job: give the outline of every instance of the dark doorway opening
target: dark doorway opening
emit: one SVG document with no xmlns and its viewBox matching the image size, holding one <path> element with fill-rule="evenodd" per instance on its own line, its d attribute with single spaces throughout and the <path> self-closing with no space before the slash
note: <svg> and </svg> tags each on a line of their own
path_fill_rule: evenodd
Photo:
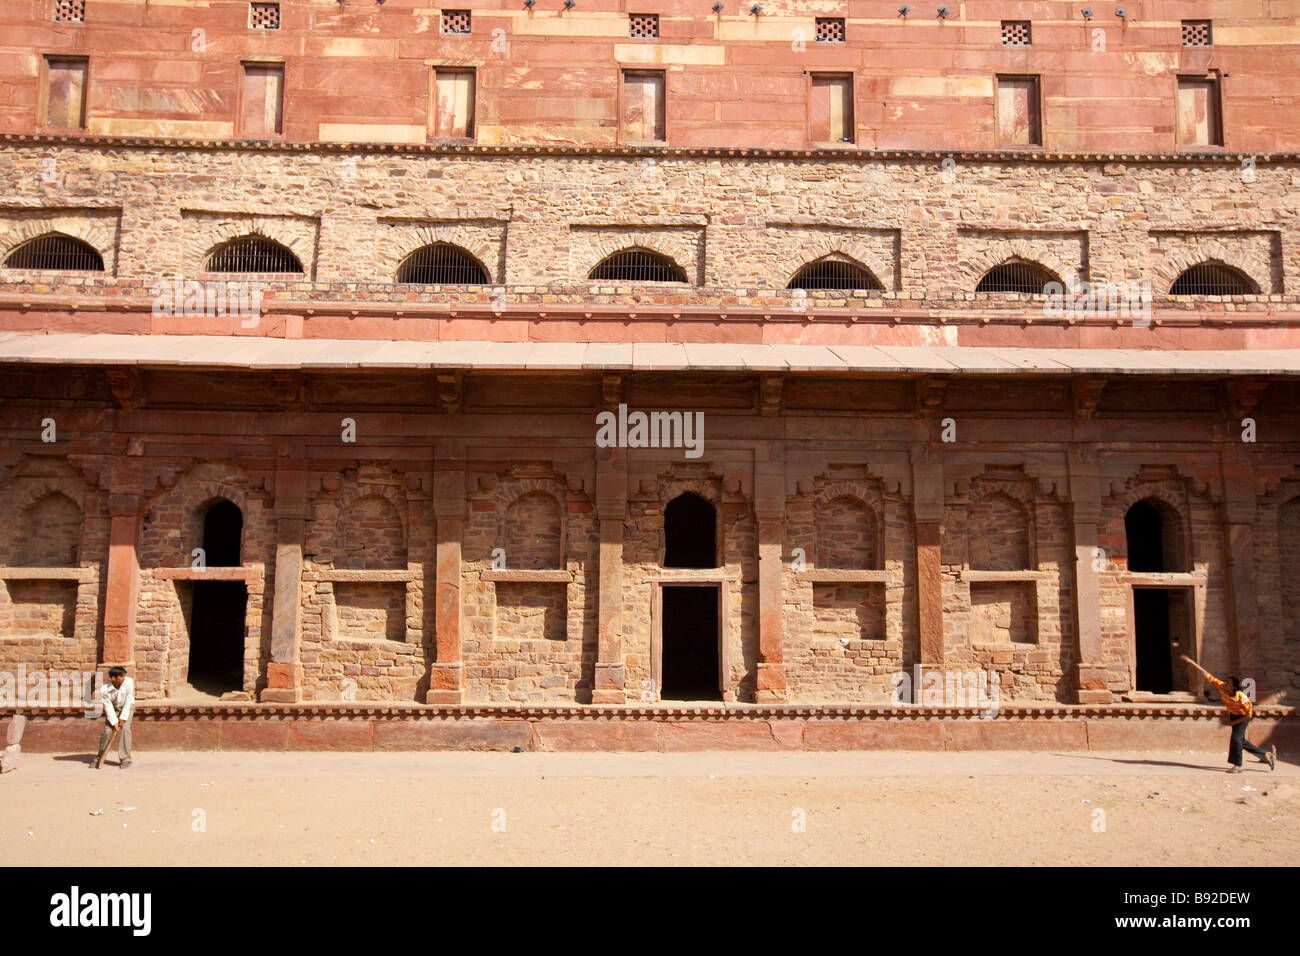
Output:
<svg viewBox="0 0 1300 956">
<path fill-rule="evenodd" d="M 218 695 L 243 689 L 244 627 L 247 599 L 245 582 L 212 582 L 200 581 L 195 583 L 190 640 L 188 682 L 198 691 Z"/>
<path fill-rule="evenodd" d="M 211 567 L 233 567 L 241 564 L 242 513 L 238 506 L 227 500 L 220 500 L 208 509 L 204 519 L 203 542 L 206 564 Z"/>
<path fill-rule="evenodd" d="M 244 646 L 247 587 L 243 581 L 195 581 L 191 616 L 188 681 L 196 690 L 216 695 L 243 689 Z M 204 517 L 203 549 L 207 568 L 236 567 L 241 564 L 242 511 L 231 502 L 222 499 L 211 506 Z"/>
<path fill-rule="evenodd" d="M 1181 516 L 1171 506 L 1157 499 L 1148 499 L 1131 505 L 1125 516 L 1126 543 L 1128 556 L 1127 568 L 1130 572 L 1151 573 L 1184 572 L 1190 570 Z"/>
<path fill-rule="evenodd" d="M 1168 591 L 1155 588 L 1136 588 L 1133 595 L 1135 619 L 1136 663 L 1136 685 L 1138 690 L 1167 695 L 1173 688 L 1173 673 L 1170 643 L 1170 612 Z"/>
<path fill-rule="evenodd" d="M 681 700 L 721 700 L 720 651 L 719 589 L 716 585 L 700 586 L 666 586 L 662 587 L 662 699 Z"/>
<path fill-rule="evenodd" d="M 1136 690 L 1159 694 L 1192 689 L 1186 665 L 1177 660 L 1184 653 L 1195 660 L 1195 647 L 1191 636 L 1190 589 L 1182 588 L 1169 589 L 1138 587 L 1133 590 L 1136 670 Z"/>
<path fill-rule="evenodd" d="M 680 568 L 717 568 L 716 513 L 714 506 L 698 495 L 687 491 L 670 502 L 665 510 L 665 549 L 664 566 Z"/>
</svg>

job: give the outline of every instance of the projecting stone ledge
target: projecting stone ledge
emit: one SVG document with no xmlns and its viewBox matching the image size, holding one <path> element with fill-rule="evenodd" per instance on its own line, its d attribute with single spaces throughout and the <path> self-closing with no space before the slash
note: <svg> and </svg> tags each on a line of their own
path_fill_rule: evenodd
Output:
<svg viewBox="0 0 1300 956">
<path fill-rule="evenodd" d="M 1205 350 L 1013 348 L 962 346 L 873 346 L 675 343 L 601 343 L 448 341 L 436 342 L 253 338 L 241 336 L 140 335 L 85 333 L 11 333 L 0 335 L 0 363 L 102 366 L 124 365 L 161 368 L 278 370 L 373 369 L 572 370 L 807 372 L 891 373 L 896 374 L 1094 375 L 1144 374 L 1300 376 L 1300 349 Z"/>
<path fill-rule="evenodd" d="M 868 707 L 860 705 L 702 706 L 653 705 L 512 707 L 495 705 L 442 707 L 413 704 L 140 705 L 134 729 L 138 751 L 210 749 L 284 751 L 340 750 L 616 751 L 749 750 L 1077 750 L 1130 751 L 1156 749 L 1222 750 L 1227 734 L 1221 708 L 1133 704 L 1098 706 L 1013 706 L 986 720 L 973 709 Z M 75 711 L 41 710 L 28 725 L 29 751 L 90 753 L 99 727 Z M 1251 730 L 1257 741 L 1286 750 L 1300 747 L 1300 714 L 1296 708 L 1263 706 Z"/>
</svg>

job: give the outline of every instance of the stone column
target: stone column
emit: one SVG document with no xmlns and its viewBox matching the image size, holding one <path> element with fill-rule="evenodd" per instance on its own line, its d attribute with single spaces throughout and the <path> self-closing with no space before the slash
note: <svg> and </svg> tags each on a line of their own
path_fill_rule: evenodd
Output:
<svg viewBox="0 0 1300 956">
<path fill-rule="evenodd" d="M 915 526 L 919 637 L 919 663 L 923 666 L 942 666 L 944 662 L 943 589 L 940 532 L 944 510 L 943 469 L 940 462 L 913 461 L 913 506 Z"/>
<path fill-rule="evenodd" d="M 600 532 L 599 551 L 598 643 L 592 698 L 592 704 L 621 704 L 626 702 L 625 673 L 621 641 L 622 631 L 623 585 L 622 581 L 624 524 L 627 514 L 627 476 L 625 459 L 601 458 L 597 462 L 596 487 L 596 508 Z"/>
<path fill-rule="evenodd" d="M 110 520 L 104 615 L 103 663 L 105 667 L 134 665 L 134 639 L 139 577 L 138 542 L 142 496 L 137 493 L 114 493 L 109 494 L 108 505 Z"/>
<path fill-rule="evenodd" d="M 1095 460 L 1080 460 L 1080 456 L 1072 454 L 1070 461 L 1070 491 L 1072 534 L 1075 555 L 1073 572 L 1074 584 L 1073 603 L 1078 656 L 1075 666 L 1076 702 L 1080 704 L 1110 703 L 1112 696 L 1108 689 L 1101 646 L 1100 591 L 1097 564 L 1099 543 L 1100 499 L 1099 475 Z"/>
<path fill-rule="evenodd" d="M 1265 690 L 1260 651 L 1259 606 L 1255 576 L 1255 561 L 1253 533 L 1256 516 L 1255 480 L 1252 460 L 1248 451 L 1242 448 L 1237 450 L 1233 460 L 1225 460 L 1225 499 L 1222 513 L 1225 550 L 1227 588 L 1233 626 L 1233 662 L 1235 670 L 1243 679 L 1249 677 L 1255 679 L 1257 697 L 1262 700 Z"/>
<path fill-rule="evenodd" d="M 461 548 L 467 509 L 465 460 L 459 459 L 438 459 L 434 479 L 434 508 L 436 531 L 435 635 L 436 659 L 431 665 L 426 703 L 454 705 L 463 702 L 463 663 L 461 658 L 462 608 L 462 561 Z"/>
<path fill-rule="evenodd" d="M 280 460 L 277 465 L 275 491 L 276 541 L 270 659 L 267 666 L 267 683 L 260 695 L 262 702 L 295 703 L 302 700 L 303 671 L 300 656 L 300 641 L 302 618 L 302 599 L 303 541 L 307 511 L 307 465 L 303 459 Z"/>
<path fill-rule="evenodd" d="M 785 478 L 783 465 L 779 462 L 757 465 L 755 479 L 755 504 L 758 538 L 759 572 L 759 655 L 757 667 L 756 703 L 779 703 L 789 699 L 783 653 L 783 566 L 782 559 L 785 507 Z"/>
</svg>

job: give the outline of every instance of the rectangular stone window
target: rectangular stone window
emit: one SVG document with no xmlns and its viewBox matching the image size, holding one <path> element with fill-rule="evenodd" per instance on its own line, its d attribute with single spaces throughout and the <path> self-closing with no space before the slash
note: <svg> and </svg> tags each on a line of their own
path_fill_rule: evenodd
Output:
<svg viewBox="0 0 1300 956">
<path fill-rule="evenodd" d="M 240 104 L 240 136 L 253 139 L 267 139 L 282 133 L 282 122 L 284 79 L 284 68 L 283 64 L 244 63 Z"/>
<path fill-rule="evenodd" d="M 84 22 L 85 0 L 55 0 L 53 20 L 59 22 Z"/>
<path fill-rule="evenodd" d="M 665 74 L 661 71 L 624 71 L 620 120 L 620 140 L 625 143 L 666 141 Z"/>
<path fill-rule="evenodd" d="M 1002 44 L 1006 46 L 1030 46 L 1032 42 L 1030 21 L 1001 21 L 1001 34 Z"/>
<path fill-rule="evenodd" d="M 278 30 L 280 26 L 280 3 L 259 3 L 255 2 L 249 4 L 249 29 L 257 29 Z"/>
<path fill-rule="evenodd" d="M 1188 47 L 1207 47 L 1212 45 L 1212 23 L 1208 20 L 1183 20 L 1181 24 L 1182 34 L 1182 45 Z"/>
<path fill-rule="evenodd" d="M 846 27 L 844 18 L 831 18 L 817 17 L 816 22 L 816 42 L 825 42 L 844 43 L 846 38 Z"/>
<path fill-rule="evenodd" d="M 48 57 L 46 62 L 47 78 L 45 109 L 45 125 L 52 128 L 65 129 L 84 129 L 86 124 L 86 98 L 88 75 L 88 59 L 82 58 Z"/>
<path fill-rule="evenodd" d="M 634 38 L 659 38 L 659 18 L 657 14 L 629 14 L 629 37 Z"/>
<path fill-rule="evenodd" d="M 998 137 L 998 146 L 1042 146 L 1040 91 L 1039 76 L 1022 76 L 998 75 L 997 80 L 997 100 L 996 104 Z"/>
<path fill-rule="evenodd" d="M 1177 92 L 1177 134 L 1179 146 L 1223 146 L 1223 141 L 1218 83 L 1216 79 L 1205 77 L 1179 77 Z"/>
<path fill-rule="evenodd" d="M 1037 602 L 1034 581 L 973 582 L 970 586 L 971 616 L 970 637 L 972 645 L 999 644 L 1037 644 Z"/>
<path fill-rule="evenodd" d="M 852 143 L 854 126 L 853 91 L 853 76 L 846 74 L 821 74 L 815 73 L 811 75 L 809 113 L 809 134 L 811 142 L 833 144 Z"/>
<path fill-rule="evenodd" d="M 439 67 L 434 70 L 434 108 L 431 112 L 430 135 L 436 138 L 470 139 L 474 137 L 475 121 L 475 73 L 473 69 L 452 69 Z"/>
<path fill-rule="evenodd" d="M 446 34 L 471 34 L 471 10 L 442 10 L 441 15 L 441 33 Z"/>
</svg>

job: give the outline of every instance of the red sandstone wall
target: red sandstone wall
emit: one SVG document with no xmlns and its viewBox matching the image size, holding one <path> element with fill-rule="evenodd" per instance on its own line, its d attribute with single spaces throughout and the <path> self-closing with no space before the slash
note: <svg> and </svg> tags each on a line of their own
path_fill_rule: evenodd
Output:
<svg viewBox="0 0 1300 956">
<path fill-rule="evenodd" d="M 810 142 L 807 71 L 848 72 L 855 78 L 855 145 L 867 148 L 994 149 L 996 74 L 1041 74 L 1044 146 L 1057 151 L 1165 151 L 1175 149 L 1176 76 L 1222 71 L 1226 148 L 1252 152 L 1300 149 L 1291 113 L 1300 84 L 1296 10 L 1292 3 L 1126 2 L 1127 20 L 1114 17 L 1114 4 L 1096 4 L 1093 21 L 1084 23 L 1078 2 L 973 0 L 953 5 L 947 23 L 936 18 L 934 5 L 915 5 L 910 18 L 899 18 L 896 0 L 768 5 L 760 18 L 732 0 L 719 18 L 697 0 L 670 0 L 637 8 L 612 0 L 583 0 L 572 12 L 544 3 L 530 13 L 518 2 L 474 6 L 470 36 L 440 35 L 440 8 L 429 0 L 347 0 L 282 0 L 280 30 L 250 30 L 247 2 L 146 4 L 137 0 L 87 0 L 84 24 L 51 22 L 52 0 L 8 0 L 0 11 L 0 132 L 36 130 L 43 54 L 89 56 L 88 133 L 225 139 L 235 136 L 242 60 L 281 61 L 285 69 L 284 138 L 297 140 L 424 142 L 428 138 L 432 65 L 474 66 L 477 71 L 477 141 L 485 143 L 557 142 L 613 145 L 619 138 L 620 69 L 661 68 L 667 75 L 667 143 L 676 146 L 806 147 Z M 1182 47 L 1180 19 L 1214 19 L 1214 45 L 1207 49 Z M 815 16 L 847 17 L 847 42 L 828 45 L 815 40 Z M 659 39 L 629 39 L 628 11 L 659 13 Z M 1033 21 L 1032 46 L 1002 46 L 1002 19 Z"/>
</svg>

